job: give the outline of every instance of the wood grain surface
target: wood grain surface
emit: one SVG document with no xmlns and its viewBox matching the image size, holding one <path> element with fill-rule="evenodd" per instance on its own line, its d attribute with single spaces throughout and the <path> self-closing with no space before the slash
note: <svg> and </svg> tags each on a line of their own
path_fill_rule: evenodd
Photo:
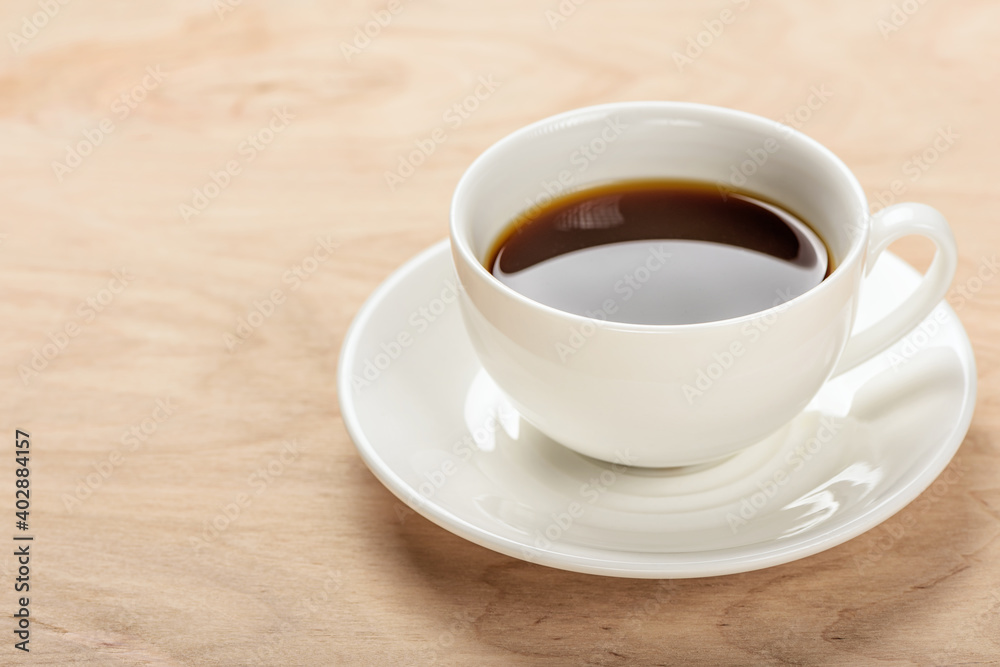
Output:
<svg viewBox="0 0 1000 667">
<path fill-rule="evenodd" d="M 14 431 L 31 432 L 31 651 L 14 649 L 17 563 L 11 546 L 0 547 L 0 663 L 51 665 L 907 665 L 1000 664 L 1000 279 L 976 277 L 1000 251 L 997 86 L 1000 64 L 1000 4 L 986 0 L 890 0 L 808 3 L 789 0 L 625 0 L 342 0 L 335 2 L 7 0 L 0 20 L 0 317 L 0 365 L 6 388 L 0 412 L 2 522 L 13 533 Z M 490 144 L 526 123 L 576 106 L 632 99 L 688 100 L 723 105 L 789 121 L 836 152 L 856 173 L 873 201 L 911 199 L 935 205 L 949 217 L 962 250 L 955 286 L 968 292 L 958 312 L 975 346 L 980 384 L 976 415 L 955 463 L 964 473 L 900 534 L 881 527 L 827 552 L 784 566 L 736 576 L 680 581 L 619 580 L 557 571 L 489 552 L 406 512 L 363 466 L 341 422 L 335 387 L 338 347 L 361 302 L 396 266 L 445 235 L 450 194 L 465 167 Z M 436 150 L 400 182 L 385 175 L 437 130 Z M 909 240 L 893 249 L 919 268 L 929 263 L 931 244 Z"/>
</svg>

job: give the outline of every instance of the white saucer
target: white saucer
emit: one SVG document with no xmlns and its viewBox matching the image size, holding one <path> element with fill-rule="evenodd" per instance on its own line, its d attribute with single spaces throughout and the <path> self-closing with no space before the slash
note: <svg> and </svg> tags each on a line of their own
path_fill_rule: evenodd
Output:
<svg viewBox="0 0 1000 667">
<path fill-rule="evenodd" d="M 455 284 L 446 240 L 425 251 L 394 273 L 366 302 L 348 332 L 339 359 L 338 386 L 343 419 L 365 463 L 385 486 L 420 514 L 457 535 L 510 556 L 566 570 L 623 577 L 674 578 L 729 574 L 777 565 L 823 551 L 871 529 L 907 505 L 935 480 L 956 452 L 969 426 L 975 401 L 976 375 L 971 345 L 954 311 L 943 301 L 924 323 L 887 353 L 829 382 L 804 413 L 774 436 L 721 463 L 681 469 L 633 469 L 587 459 L 547 439 L 515 413 L 480 366 L 468 342 L 454 296 Z M 875 268 L 859 306 L 858 324 L 861 328 L 910 294 L 918 279 L 916 271 L 888 252 Z"/>
</svg>

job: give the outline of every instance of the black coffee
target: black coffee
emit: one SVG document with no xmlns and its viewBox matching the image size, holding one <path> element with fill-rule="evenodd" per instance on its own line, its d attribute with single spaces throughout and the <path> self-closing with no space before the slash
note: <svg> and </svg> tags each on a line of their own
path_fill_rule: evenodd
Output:
<svg viewBox="0 0 1000 667">
<path fill-rule="evenodd" d="M 623 182 L 576 192 L 556 199 L 519 217 L 497 240 L 485 265 L 500 281 L 533 300 L 575 314 L 621 322 L 645 324 L 685 324 L 723 320 L 764 310 L 800 295 L 822 282 L 832 267 L 825 244 L 805 222 L 779 206 L 748 193 L 722 190 L 708 183 L 663 180 Z"/>
</svg>

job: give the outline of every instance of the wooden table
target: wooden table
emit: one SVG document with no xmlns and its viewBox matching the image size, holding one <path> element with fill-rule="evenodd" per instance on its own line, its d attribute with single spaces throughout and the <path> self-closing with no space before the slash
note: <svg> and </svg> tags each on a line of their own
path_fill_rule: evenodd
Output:
<svg viewBox="0 0 1000 667">
<path fill-rule="evenodd" d="M 985 281 L 959 311 L 977 352 L 980 380 L 977 413 L 957 459 L 967 472 L 887 549 L 877 546 L 880 529 L 804 561 L 738 576 L 661 582 L 600 578 L 535 566 L 479 548 L 407 512 L 361 463 L 339 416 L 335 383 L 338 350 L 351 319 L 367 295 L 400 263 L 445 236 L 450 193 L 468 163 L 495 140 L 531 121 L 573 107 L 616 100 L 671 99 L 721 104 L 792 122 L 839 154 L 855 171 L 874 202 L 892 196 L 932 203 L 950 218 L 962 251 L 956 286 L 967 286 L 1000 245 L 997 106 L 1000 6 L 987 0 L 805 3 L 788 0 L 485 2 L 383 0 L 331 3 L 13 0 L 3 10 L 0 58 L 1 354 L 7 389 L 0 422 L 8 435 L 0 466 L 4 519 L 13 523 L 14 429 L 31 433 L 30 655 L 14 650 L 14 617 L 0 623 L 0 663 L 62 665 L 327 665 L 998 664 L 1000 660 L 1000 280 Z M 0 555 L 4 615 L 18 611 L 13 546 Z M 403 179 L 386 178 L 412 149 L 436 133 L 433 154 Z M 931 245 L 913 240 L 893 248 L 917 267 L 928 263 Z M 908 161 L 932 147 L 940 131 L 957 135 L 923 170 Z M 804 107 L 817 90 L 823 102 Z"/>
</svg>

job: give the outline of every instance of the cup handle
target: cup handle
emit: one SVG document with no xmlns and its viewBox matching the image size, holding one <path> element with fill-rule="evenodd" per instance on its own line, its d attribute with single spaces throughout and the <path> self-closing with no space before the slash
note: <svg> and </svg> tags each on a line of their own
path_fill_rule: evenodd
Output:
<svg viewBox="0 0 1000 667">
<path fill-rule="evenodd" d="M 929 206 L 917 203 L 901 203 L 883 209 L 873 216 L 864 273 L 867 277 L 878 258 L 891 243 L 905 236 L 915 234 L 927 237 L 935 243 L 936 251 L 933 261 L 914 293 L 902 304 L 864 331 L 852 334 L 833 374 L 837 375 L 853 368 L 887 349 L 919 324 L 945 296 L 956 271 L 958 259 L 956 243 L 952 231 L 941 213 Z"/>
</svg>

